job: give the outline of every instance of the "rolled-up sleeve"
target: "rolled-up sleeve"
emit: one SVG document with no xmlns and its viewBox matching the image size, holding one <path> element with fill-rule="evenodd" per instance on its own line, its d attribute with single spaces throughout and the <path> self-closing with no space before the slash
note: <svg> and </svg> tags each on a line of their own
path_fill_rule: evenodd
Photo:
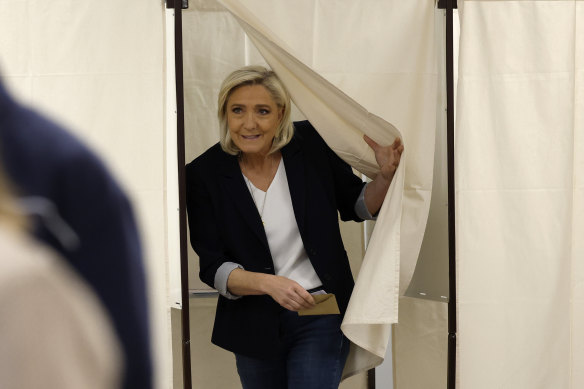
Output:
<svg viewBox="0 0 584 389">
<path fill-rule="evenodd" d="M 377 220 L 377 216 L 372 216 L 367 208 L 365 201 L 365 190 L 368 184 L 364 186 L 363 187 L 360 194 L 355 203 L 355 212 L 357 216 L 364 220 Z"/>
<path fill-rule="evenodd" d="M 223 296 L 231 300 L 235 300 L 241 298 L 242 296 L 233 295 L 228 291 L 227 286 L 227 282 L 230 274 L 233 270 L 238 269 L 243 269 L 242 265 L 232 262 L 224 262 L 218 269 L 215 275 L 214 282 L 214 286 L 217 291 Z"/>
</svg>

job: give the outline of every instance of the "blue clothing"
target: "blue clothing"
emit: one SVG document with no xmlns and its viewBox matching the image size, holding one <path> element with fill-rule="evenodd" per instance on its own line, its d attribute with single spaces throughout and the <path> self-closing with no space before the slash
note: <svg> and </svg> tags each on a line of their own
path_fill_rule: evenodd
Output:
<svg viewBox="0 0 584 389">
<path fill-rule="evenodd" d="M 0 83 L 0 153 L 2 164 L 18 195 L 24 197 L 43 197 L 54 204 L 60 216 L 72 229 L 79 239 L 79 246 L 73 249 L 64 246 L 40 220 L 35 220 L 34 231 L 37 238 L 60 253 L 93 289 L 101 300 L 113 323 L 123 350 L 125 362 L 124 388 L 148 389 L 152 387 L 152 374 L 145 281 L 141 250 L 135 222 L 129 201 L 98 158 L 76 138 L 35 112 L 15 103 Z"/>
<path fill-rule="evenodd" d="M 344 367 L 350 348 L 350 343 L 340 329 L 341 319 L 340 315 L 306 316 L 300 316 L 295 312 L 285 310 L 280 313 L 280 332 L 285 346 L 280 355 L 270 359 L 257 359 L 236 353 L 236 362 L 238 373 L 244 389 L 338 389 Z"/>
</svg>

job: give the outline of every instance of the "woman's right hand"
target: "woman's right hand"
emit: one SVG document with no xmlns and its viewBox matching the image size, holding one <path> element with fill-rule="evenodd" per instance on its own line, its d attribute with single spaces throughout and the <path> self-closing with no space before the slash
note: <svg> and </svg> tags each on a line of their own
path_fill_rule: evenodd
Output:
<svg viewBox="0 0 584 389">
<path fill-rule="evenodd" d="M 295 311 L 312 308 L 316 305 L 313 296 L 304 289 L 301 285 L 294 281 L 282 276 L 273 275 L 267 280 L 266 287 L 266 292 L 279 304 L 288 310 Z"/>
<path fill-rule="evenodd" d="M 298 283 L 285 277 L 276 275 L 252 272 L 241 269 L 235 269 L 230 274 L 228 278 L 227 285 L 228 290 L 233 294 L 239 296 L 268 294 L 279 304 L 286 309 L 293 311 L 297 311 L 314 307 L 315 303 L 313 296 L 309 293 Z"/>
</svg>

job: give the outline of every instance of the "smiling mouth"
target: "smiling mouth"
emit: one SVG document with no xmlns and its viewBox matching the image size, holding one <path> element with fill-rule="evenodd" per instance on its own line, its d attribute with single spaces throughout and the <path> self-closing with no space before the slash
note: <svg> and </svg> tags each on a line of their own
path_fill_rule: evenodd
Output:
<svg viewBox="0 0 584 389">
<path fill-rule="evenodd" d="M 258 134 L 256 135 L 242 135 L 243 138 L 248 140 L 252 140 L 257 139 L 261 136 Z"/>
</svg>

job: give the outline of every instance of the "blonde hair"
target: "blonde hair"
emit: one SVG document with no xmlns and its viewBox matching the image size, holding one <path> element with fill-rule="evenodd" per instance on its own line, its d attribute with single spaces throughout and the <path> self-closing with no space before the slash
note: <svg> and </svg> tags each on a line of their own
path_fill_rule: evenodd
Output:
<svg viewBox="0 0 584 389">
<path fill-rule="evenodd" d="M 4 225 L 17 230 L 24 230 L 27 226 L 26 220 L 22 212 L 20 212 L 13 195 L 13 190 L 0 164 L 0 222 Z"/>
<path fill-rule="evenodd" d="M 291 119 L 291 108 L 290 95 L 281 81 L 274 72 L 261 66 L 247 66 L 232 72 L 223 82 L 220 88 L 218 99 L 218 116 L 220 127 L 220 143 L 223 150 L 227 153 L 233 155 L 238 155 L 241 151 L 235 144 L 231 138 L 227 121 L 227 104 L 230 96 L 237 88 L 247 85 L 261 85 L 265 87 L 276 104 L 282 111 L 283 115 L 277 130 L 269 154 L 274 153 L 289 143 L 293 136 L 294 132 L 294 128 Z"/>
</svg>

